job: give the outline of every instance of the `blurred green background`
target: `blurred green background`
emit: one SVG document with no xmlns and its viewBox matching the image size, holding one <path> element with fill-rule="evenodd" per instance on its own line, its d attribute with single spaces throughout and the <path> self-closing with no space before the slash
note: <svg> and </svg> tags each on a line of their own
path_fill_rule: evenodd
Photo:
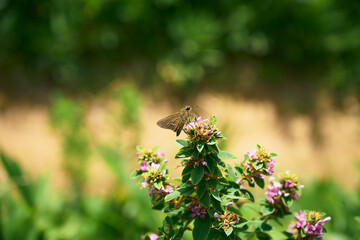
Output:
<svg viewBox="0 0 360 240">
<path fill-rule="evenodd" d="M 0 176 L 0 239 L 136 239 L 161 225 L 161 214 L 150 209 L 150 201 L 145 190 L 140 191 L 134 180 L 129 179 L 130 171 L 135 168 L 135 145 L 146 143 L 161 146 L 162 151 L 167 149 L 170 135 L 157 135 L 164 130 L 156 128 L 155 121 L 188 103 L 202 107 L 203 112 L 216 114 L 222 124 L 221 129 L 231 137 L 223 147 L 236 150 L 234 131 L 240 136 L 247 136 L 244 129 L 235 130 L 243 116 L 261 114 L 261 101 L 274 107 L 276 127 L 292 141 L 314 145 L 310 152 L 303 147 L 288 149 L 275 140 L 272 145 L 280 156 L 283 151 L 291 152 L 298 164 L 293 165 L 292 171 L 306 176 L 305 170 L 312 167 L 320 172 L 305 178 L 304 195 L 295 207 L 325 211 L 332 217 L 326 239 L 348 240 L 360 237 L 360 207 L 359 174 L 348 174 L 345 162 L 355 169 L 360 155 L 358 150 L 360 129 L 360 2 L 341 0 L 251 1 L 115 0 L 62 1 L 28 0 L 0 0 L 0 144 L 2 169 Z M 51 149 L 51 142 L 33 134 L 28 137 L 21 126 L 33 123 L 26 117 L 28 112 L 39 113 L 39 107 L 46 117 L 42 124 L 49 124 L 50 132 L 58 138 L 60 166 L 53 171 L 37 171 L 40 164 L 48 164 L 49 158 L 38 158 L 34 168 L 30 162 L 33 142 L 45 150 Z M 329 155 L 323 153 L 344 141 L 343 151 L 333 156 L 345 156 L 331 165 L 340 172 L 336 177 L 326 166 Z M 288 133 L 294 116 L 301 116 L 307 127 L 298 126 L 300 137 Z M 237 105 L 237 101 L 249 102 L 253 110 L 250 114 Z M 252 131 L 267 134 L 269 139 L 276 139 L 267 129 L 256 126 Z M 21 141 L 13 137 L 17 130 L 27 146 L 26 151 L 18 147 Z M 335 123 L 325 132 L 322 127 L 335 119 Z M 265 113 L 264 121 L 272 121 L 271 111 Z M 341 136 L 330 145 L 326 140 L 333 139 L 331 134 Z M 110 178 L 108 182 L 96 184 L 101 178 Z M 13 118 L 17 120 L 11 129 L 8 124 Z M 344 188 L 341 178 L 350 179 Z M 303 139 L 301 134 L 308 131 L 309 138 Z M 209 97 L 208 92 L 216 95 L 216 101 Z M 100 124 L 88 118 L 101 118 Z M 284 164 L 283 168 L 292 166 L 290 161 Z M 173 151 L 165 154 L 171 159 Z M 233 104 L 227 104 L 228 97 Z M 154 130 L 147 130 L 150 124 Z M 314 152 L 321 152 L 314 157 Z"/>
</svg>

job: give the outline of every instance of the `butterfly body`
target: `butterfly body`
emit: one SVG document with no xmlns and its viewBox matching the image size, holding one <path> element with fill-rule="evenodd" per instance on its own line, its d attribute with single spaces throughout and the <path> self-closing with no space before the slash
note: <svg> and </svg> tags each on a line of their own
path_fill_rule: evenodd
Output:
<svg viewBox="0 0 360 240">
<path fill-rule="evenodd" d="M 157 122 L 157 125 L 165 129 L 169 129 L 175 132 L 178 137 L 187 120 L 192 117 L 196 117 L 198 115 L 193 111 L 191 106 L 185 106 L 185 107 L 181 109 L 177 112 L 171 115 L 161 119 Z"/>
</svg>

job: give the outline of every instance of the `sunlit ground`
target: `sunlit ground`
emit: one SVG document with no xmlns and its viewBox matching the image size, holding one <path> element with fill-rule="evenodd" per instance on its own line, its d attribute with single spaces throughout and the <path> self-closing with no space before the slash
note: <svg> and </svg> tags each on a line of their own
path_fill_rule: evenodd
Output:
<svg viewBox="0 0 360 240">
<path fill-rule="evenodd" d="M 225 150 L 239 156 L 234 160 L 226 160 L 230 163 L 241 161 L 244 153 L 255 148 L 257 143 L 269 150 L 278 154 L 276 172 L 289 170 L 299 175 L 300 179 L 305 182 L 315 178 L 332 178 L 347 188 L 353 188 L 357 185 L 353 180 L 356 173 L 355 164 L 360 158 L 360 137 L 359 104 L 355 101 L 350 101 L 349 107 L 342 112 L 337 111 L 328 103 L 322 100 L 315 104 L 321 113 L 320 128 L 321 140 L 317 142 L 313 137 L 313 122 L 309 116 L 299 114 L 286 119 L 278 115 L 274 104 L 268 101 L 258 102 L 249 101 L 245 99 L 235 99 L 209 93 L 203 93 L 190 105 L 199 106 L 196 110 L 205 118 L 215 114 L 218 118 L 218 127 L 228 139 L 224 144 Z M 66 178 L 61 166 L 62 151 L 61 146 L 61 140 L 50 126 L 47 106 L 17 105 L 7 109 L 0 113 L 0 148 L 9 155 L 19 160 L 24 168 L 34 176 L 50 174 L 54 186 L 61 189 L 66 186 Z M 141 109 L 141 133 L 139 145 L 150 147 L 159 145 L 159 150 L 164 151 L 169 159 L 169 170 L 176 176 L 180 176 L 179 165 L 181 161 L 173 158 L 179 148 L 175 143 L 176 137 L 174 132 L 160 128 L 156 125 L 156 121 L 178 110 L 167 103 L 155 103 L 147 97 Z M 110 142 L 119 135 L 116 131 L 123 131 L 121 135 L 125 140 L 131 138 L 132 133 L 125 129 L 114 130 L 106 125 L 107 119 L 105 108 L 111 108 L 111 104 L 104 104 L 95 98 L 89 105 L 87 112 L 87 126 L 90 130 L 91 137 L 101 142 Z M 89 171 L 88 190 L 95 194 L 104 194 L 113 181 L 111 176 L 102 161 L 97 161 L 98 156 L 94 155 L 91 159 Z M 127 165 L 129 172 L 137 167 L 134 148 L 134 159 L 128 159 Z M 178 137 L 185 138 L 184 132 Z M 4 180 L 4 172 L 0 176 Z"/>
</svg>

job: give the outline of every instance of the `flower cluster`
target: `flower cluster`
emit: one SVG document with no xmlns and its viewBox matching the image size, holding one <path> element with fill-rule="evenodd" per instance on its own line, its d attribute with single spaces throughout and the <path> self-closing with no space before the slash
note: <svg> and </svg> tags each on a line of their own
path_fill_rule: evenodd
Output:
<svg viewBox="0 0 360 240">
<path fill-rule="evenodd" d="M 267 202 L 273 206 L 278 209 L 283 209 L 288 212 L 289 203 L 293 200 L 297 200 L 300 196 L 301 190 L 303 187 L 303 185 L 299 185 L 296 175 L 292 174 L 287 171 L 286 173 L 279 174 L 278 178 L 271 177 L 269 180 L 269 185 L 265 193 Z"/>
<path fill-rule="evenodd" d="M 191 201 L 191 203 L 187 205 L 187 209 L 192 212 L 191 213 L 190 215 L 193 219 L 194 218 L 197 216 L 198 216 L 203 219 L 204 218 L 205 218 L 207 213 L 207 209 L 200 204 L 197 198 L 193 197 L 191 197 L 187 196 L 186 198 Z"/>
<path fill-rule="evenodd" d="M 220 227 L 222 227 L 225 231 L 228 230 L 231 225 L 234 225 L 239 223 L 240 218 L 233 212 L 228 212 L 228 211 L 227 207 L 230 205 L 234 205 L 234 202 L 230 202 L 225 205 L 225 210 L 223 215 L 219 214 L 216 212 L 215 211 L 214 217 L 222 219 L 221 220 Z"/>
<path fill-rule="evenodd" d="M 189 136 L 190 140 L 194 141 L 198 141 L 203 140 L 203 141 L 208 142 L 214 137 L 219 137 L 221 136 L 221 132 L 212 124 L 210 124 L 208 119 L 203 120 L 201 117 L 194 118 L 193 122 L 188 123 L 184 131 Z"/>
<path fill-rule="evenodd" d="M 256 237 L 268 236 L 268 231 L 273 231 L 271 219 L 277 221 L 289 214 L 292 203 L 300 197 L 302 186 L 295 175 L 288 172 L 273 177 L 276 154 L 267 151 L 258 144 L 256 150 L 246 152 L 244 161 L 233 166 L 222 160 L 236 158 L 235 156 L 220 149 L 217 140 L 224 138 L 215 125 L 218 121 L 213 115 L 210 120 L 204 120 L 200 117 L 194 118 L 193 122 L 188 121 L 184 131 L 187 135 L 187 140 L 175 140 L 181 148 L 174 158 L 181 159 L 182 175 L 175 186 L 170 184 L 165 156 L 156 149 L 149 150 L 138 147 L 138 160 L 139 166 L 132 176 L 141 176 L 141 186 L 148 188 L 152 203 L 154 209 L 161 210 L 167 214 L 158 232 L 144 236 L 144 240 L 167 239 L 181 239 L 185 231 L 192 231 L 193 239 L 248 239 Z M 308 240 L 323 239 L 324 225 L 330 218 L 323 218 L 320 213 L 312 211 L 307 213 L 300 211 L 296 216 L 297 222 L 294 222 L 288 233 L 279 230 L 291 240 Z M 251 188 L 257 186 L 265 190 L 265 199 L 260 201 L 262 206 L 258 206 L 251 191 L 244 187 L 246 181 Z M 264 183 L 266 175 L 270 177 L 268 186 Z"/>
<path fill-rule="evenodd" d="M 150 150 L 145 148 L 138 147 L 137 158 L 138 156 L 138 162 L 141 168 L 135 172 L 135 175 L 142 175 L 143 179 L 140 186 L 149 188 L 149 194 L 151 198 L 161 195 L 166 195 L 173 192 L 174 188 L 167 182 L 169 177 L 167 173 L 165 154 L 154 149 Z"/>
<path fill-rule="evenodd" d="M 259 145 L 257 145 L 257 149 L 252 151 L 248 151 L 242 164 L 243 173 L 241 178 L 236 181 L 237 184 L 242 185 L 244 180 L 248 180 L 249 184 L 253 185 L 255 179 L 264 179 L 264 176 L 271 176 L 274 172 L 274 166 L 276 161 L 275 158 L 276 154 L 270 153 Z"/>
<path fill-rule="evenodd" d="M 331 217 L 322 218 L 325 215 L 319 212 L 313 211 L 306 212 L 300 211 L 295 216 L 297 220 L 296 224 L 291 224 L 288 231 L 292 233 L 295 237 L 295 239 L 307 239 L 322 240 L 323 238 L 324 231 L 324 227 L 323 227 L 325 223 L 331 220 Z"/>
</svg>

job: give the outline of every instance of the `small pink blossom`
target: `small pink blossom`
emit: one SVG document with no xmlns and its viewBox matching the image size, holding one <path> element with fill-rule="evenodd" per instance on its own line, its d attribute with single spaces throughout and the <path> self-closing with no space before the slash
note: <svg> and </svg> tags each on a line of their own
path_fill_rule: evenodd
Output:
<svg viewBox="0 0 360 240">
<path fill-rule="evenodd" d="M 292 180 L 286 180 L 285 185 L 284 183 L 285 188 L 293 188 L 294 186 L 292 182 L 290 181 Z"/>
<path fill-rule="evenodd" d="M 146 172 L 147 170 L 148 165 L 149 167 L 149 163 L 146 161 L 142 161 L 144 162 L 141 162 L 140 167 L 140 169 L 142 172 Z"/>
<path fill-rule="evenodd" d="M 227 203 L 226 203 L 225 207 L 226 205 L 226 207 L 230 205 L 234 205 L 234 202 L 229 202 Z"/>
<path fill-rule="evenodd" d="M 165 153 L 163 152 L 158 151 L 157 153 L 158 157 L 165 157 Z"/>
<path fill-rule="evenodd" d="M 301 210 L 300 209 L 299 214 L 298 212 L 295 216 L 298 221 L 296 223 L 296 227 L 299 228 L 304 228 L 306 224 L 306 218 L 305 213 Z"/>
<path fill-rule="evenodd" d="M 151 163 L 151 167 L 154 171 L 155 170 L 159 169 L 160 165 L 161 164 L 153 163 L 155 162 Z"/>
<path fill-rule="evenodd" d="M 157 234 L 153 233 L 149 235 L 150 240 L 154 240 L 158 239 L 159 236 Z"/>
<path fill-rule="evenodd" d="M 256 150 L 252 150 L 254 151 L 247 151 L 247 153 L 249 157 L 250 160 L 256 158 Z"/>
</svg>

